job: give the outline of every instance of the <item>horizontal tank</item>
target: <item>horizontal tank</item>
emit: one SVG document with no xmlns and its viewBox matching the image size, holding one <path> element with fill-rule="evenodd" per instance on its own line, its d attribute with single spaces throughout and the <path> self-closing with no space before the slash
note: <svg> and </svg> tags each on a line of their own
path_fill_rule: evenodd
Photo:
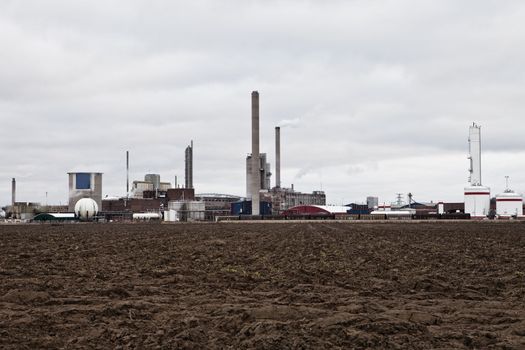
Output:
<svg viewBox="0 0 525 350">
<path fill-rule="evenodd" d="M 133 213 L 133 220 L 160 220 L 161 218 L 161 213 L 147 212 L 145 213 Z"/>
<path fill-rule="evenodd" d="M 373 215 L 385 215 L 389 217 L 409 217 L 416 214 L 416 210 L 414 209 L 409 209 L 405 210 L 394 210 L 396 211 L 390 210 L 387 211 L 383 210 L 376 210 L 371 212 L 370 214 Z"/>
</svg>

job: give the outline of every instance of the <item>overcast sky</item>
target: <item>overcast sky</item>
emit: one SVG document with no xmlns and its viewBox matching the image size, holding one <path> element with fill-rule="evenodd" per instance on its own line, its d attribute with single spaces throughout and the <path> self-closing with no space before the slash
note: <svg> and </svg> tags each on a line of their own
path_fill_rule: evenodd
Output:
<svg viewBox="0 0 525 350">
<path fill-rule="evenodd" d="M 468 176 L 468 126 L 474 121 L 482 126 L 483 154 L 483 182 L 495 194 L 504 190 L 506 174 L 511 177 L 511 187 L 521 193 L 525 191 L 525 66 L 525 1 L 477 0 L 363 0 L 297 1 L 249 0 L 135 1 L 1 0 L 0 9 L 0 205 L 10 204 L 11 177 L 17 177 L 19 201 L 45 202 L 46 191 L 49 203 L 67 203 L 67 171 L 103 172 L 103 195 L 125 195 L 125 150 L 131 151 L 131 179 L 142 180 L 145 173 L 160 173 L 163 181 L 184 180 L 184 148 L 194 139 L 194 185 L 198 193 L 209 192 L 245 195 L 245 155 L 250 152 L 250 91 L 259 90 L 261 108 L 261 152 L 267 152 L 274 171 L 274 127 L 282 123 L 282 184 L 306 192 L 323 189 L 332 204 L 364 201 L 367 195 L 379 196 L 381 201 L 394 201 L 396 194 L 412 192 L 417 201 L 461 201 Z"/>
</svg>

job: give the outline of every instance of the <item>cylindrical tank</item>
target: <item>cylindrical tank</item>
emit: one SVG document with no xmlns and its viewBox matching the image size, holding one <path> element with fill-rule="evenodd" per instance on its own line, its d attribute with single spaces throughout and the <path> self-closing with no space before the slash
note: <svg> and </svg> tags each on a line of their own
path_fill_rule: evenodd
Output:
<svg viewBox="0 0 525 350">
<path fill-rule="evenodd" d="M 133 213 L 133 220 L 147 220 L 145 221 L 152 220 L 157 220 L 161 219 L 161 213 L 147 212 L 145 213 Z"/>
<path fill-rule="evenodd" d="M 74 210 L 76 216 L 82 220 L 87 221 L 87 220 L 91 220 L 98 212 L 98 205 L 95 200 L 94 200 L 90 198 L 83 198 L 79 200 L 76 202 Z"/>
<path fill-rule="evenodd" d="M 523 197 L 515 192 L 510 191 L 506 192 L 496 195 L 496 214 L 500 217 L 523 216 Z"/>
<path fill-rule="evenodd" d="M 478 218 L 478 219 L 487 217 L 489 215 L 490 207 L 490 188 L 483 186 L 466 186 L 464 190 L 465 212 L 471 215 L 471 218 Z"/>
<path fill-rule="evenodd" d="M 153 183 L 153 190 L 156 191 L 160 189 L 160 175 L 158 174 L 146 174 L 145 177 L 145 181 L 152 183 Z"/>
<path fill-rule="evenodd" d="M 438 214 L 444 214 L 444 202 L 438 202 Z"/>
</svg>

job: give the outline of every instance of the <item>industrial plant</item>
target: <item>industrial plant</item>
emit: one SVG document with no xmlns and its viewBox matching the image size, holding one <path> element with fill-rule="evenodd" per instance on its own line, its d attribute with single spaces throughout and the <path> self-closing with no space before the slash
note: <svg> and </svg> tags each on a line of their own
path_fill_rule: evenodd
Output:
<svg viewBox="0 0 525 350">
<path fill-rule="evenodd" d="M 130 187 L 129 171 L 130 165 L 130 153 L 126 150 L 126 194 L 120 197 L 102 197 L 103 173 L 94 171 L 68 172 L 68 186 L 69 192 L 67 205 L 45 205 L 35 202 L 20 202 L 16 200 L 17 178 L 12 179 L 11 186 L 12 198 L 11 203 L 0 210 L 0 220 L 12 222 L 67 221 L 94 221 L 98 222 L 131 221 L 156 221 L 173 222 L 271 219 L 276 220 L 307 219 L 368 220 L 405 219 L 470 219 L 474 220 L 493 219 L 523 219 L 523 196 L 509 189 L 509 176 L 506 177 L 506 189 L 492 198 L 490 188 L 482 184 L 481 158 L 481 127 L 474 123 L 469 127 L 469 171 L 468 184 L 464 189 L 464 201 L 459 203 L 433 202 L 417 202 L 412 194 L 397 194 L 397 199 L 392 202 L 381 201 L 378 197 L 368 196 L 365 203 L 349 203 L 345 205 L 327 205 L 324 190 L 313 190 L 309 193 L 296 191 L 293 184 L 284 187 L 281 181 L 281 128 L 277 125 L 274 130 L 275 174 L 272 173 L 267 152 L 261 152 L 260 133 L 259 92 L 254 90 L 251 95 L 251 151 L 245 158 L 246 191 L 244 196 L 216 193 L 196 193 L 193 180 L 194 172 L 194 143 L 192 139 L 184 151 L 184 184 L 179 186 L 176 175 L 174 182 L 162 181 L 160 174 L 148 173 L 141 179 L 132 180 Z"/>
</svg>

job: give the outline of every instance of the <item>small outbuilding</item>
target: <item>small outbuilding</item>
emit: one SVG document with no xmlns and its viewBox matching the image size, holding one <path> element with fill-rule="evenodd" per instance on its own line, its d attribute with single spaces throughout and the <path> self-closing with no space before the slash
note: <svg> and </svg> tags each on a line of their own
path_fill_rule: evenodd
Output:
<svg viewBox="0 0 525 350">
<path fill-rule="evenodd" d="M 77 219 L 74 213 L 40 213 L 33 218 L 33 221 L 41 222 L 50 221 L 73 221 Z"/>
<path fill-rule="evenodd" d="M 496 214 L 502 218 L 519 217 L 523 217 L 523 197 L 519 194 L 507 189 L 504 193 L 498 194 L 496 197 Z"/>
</svg>

